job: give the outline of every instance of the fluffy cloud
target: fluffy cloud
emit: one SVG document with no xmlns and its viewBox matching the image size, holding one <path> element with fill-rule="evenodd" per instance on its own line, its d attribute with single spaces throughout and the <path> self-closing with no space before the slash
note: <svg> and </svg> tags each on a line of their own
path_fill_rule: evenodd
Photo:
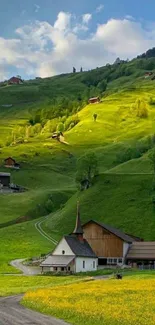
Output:
<svg viewBox="0 0 155 325">
<path fill-rule="evenodd" d="M 72 66 L 76 66 L 78 70 L 82 65 L 84 69 L 94 68 L 97 66 L 102 66 L 108 62 L 112 63 L 118 55 L 123 59 L 130 58 L 154 46 L 155 36 L 155 25 L 153 24 L 144 28 L 141 23 L 127 19 L 111 19 L 105 24 L 98 25 L 95 32 L 84 38 L 80 37 L 79 30 L 88 30 L 88 23 L 92 16 L 85 16 L 90 14 L 84 15 L 81 24 L 70 13 L 60 12 L 53 26 L 47 22 L 36 21 L 28 25 L 21 27 L 16 30 L 17 37 L 13 39 L 8 39 L 0 38 L 0 79 L 5 79 L 9 71 L 9 66 L 14 67 L 15 73 L 18 73 L 18 69 L 22 69 L 24 74 L 28 76 L 33 76 L 37 75 L 43 77 L 48 77 L 60 73 L 72 71 Z"/>
<path fill-rule="evenodd" d="M 71 19 L 71 15 L 70 13 L 60 12 L 58 15 L 57 19 L 54 25 L 54 28 L 60 30 L 60 31 L 64 31 L 69 28 Z"/>
</svg>

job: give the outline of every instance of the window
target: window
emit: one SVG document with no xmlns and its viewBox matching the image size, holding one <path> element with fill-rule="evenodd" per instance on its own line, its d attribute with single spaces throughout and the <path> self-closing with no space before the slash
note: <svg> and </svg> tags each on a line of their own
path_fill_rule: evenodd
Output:
<svg viewBox="0 0 155 325">
<path fill-rule="evenodd" d="M 108 263 L 110 265 L 116 265 L 118 261 L 118 259 L 116 258 L 108 258 L 107 264 Z"/>
<path fill-rule="evenodd" d="M 63 256 L 65 253 L 65 251 L 63 249 L 62 252 Z"/>
<path fill-rule="evenodd" d="M 64 271 L 64 267 L 61 267 L 61 271 Z"/>
<path fill-rule="evenodd" d="M 57 271 L 57 267 L 54 267 L 54 271 Z"/>
<path fill-rule="evenodd" d="M 93 263 L 93 268 L 95 268 L 96 264 L 94 260 Z"/>
<path fill-rule="evenodd" d="M 70 271 L 70 267 L 68 267 L 68 271 Z"/>
<path fill-rule="evenodd" d="M 85 269 L 85 261 L 83 261 L 83 269 Z"/>
<path fill-rule="evenodd" d="M 122 264 L 123 261 L 122 258 L 119 258 L 118 260 L 118 264 Z"/>
</svg>

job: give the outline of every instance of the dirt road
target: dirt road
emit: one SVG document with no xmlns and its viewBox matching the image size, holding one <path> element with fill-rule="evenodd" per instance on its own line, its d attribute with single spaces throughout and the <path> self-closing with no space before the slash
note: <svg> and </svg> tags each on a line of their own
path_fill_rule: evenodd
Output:
<svg viewBox="0 0 155 325">
<path fill-rule="evenodd" d="M 56 319 L 52 317 L 43 315 L 37 312 L 35 312 L 25 308 L 19 304 L 20 300 L 21 300 L 22 296 L 14 296 L 10 297 L 0 298 L 0 325 L 68 325 L 68 323 Z"/>
<path fill-rule="evenodd" d="M 15 260 L 10 263 L 10 265 L 11 265 L 16 268 L 23 272 L 24 273 L 20 275 L 23 275 L 31 276 L 34 275 L 41 274 L 41 268 L 39 267 L 34 267 L 23 265 L 22 262 L 26 259 L 17 259 L 19 260 Z"/>
</svg>

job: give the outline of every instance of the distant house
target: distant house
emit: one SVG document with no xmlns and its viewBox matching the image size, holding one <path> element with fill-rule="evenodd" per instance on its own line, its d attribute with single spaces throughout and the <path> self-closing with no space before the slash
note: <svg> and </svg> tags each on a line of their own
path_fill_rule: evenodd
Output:
<svg viewBox="0 0 155 325">
<path fill-rule="evenodd" d="M 16 84 L 16 85 L 23 84 L 23 80 L 21 78 L 17 77 L 13 77 L 9 79 L 8 82 L 9 85 Z"/>
<path fill-rule="evenodd" d="M 0 172 L 0 184 L 4 187 L 9 187 L 10 186 L 10 182 L 11 174 L 10 173 L 6 173 Z"/>
<path fill-rule="evenodd" d="M 98 97 L 93 97 L 95 98 L 90 98 L 89 100 L 89 104 L 101 103 L 100 102 L 100 98 Z"/>
<path fill-rule="evenodd" d="M 153 72 L 146 72 L 145 75 L 145 79 L 146 79 L 153 75 Z"/>
<path fill-rule="evenodd" d="M 20 169 L 20 164 L 15 161 L 12 157 L 9 157 L 4 160 L 5 164 L 5 167 L 8 168 Z"/>
</svg>

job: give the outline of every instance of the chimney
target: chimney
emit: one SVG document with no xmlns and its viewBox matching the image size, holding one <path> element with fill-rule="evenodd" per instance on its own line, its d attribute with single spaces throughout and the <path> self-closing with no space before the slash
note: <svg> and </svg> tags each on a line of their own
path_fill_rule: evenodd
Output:
<svg viewBox="0 0 155 325">
<path fill-rule="evenodd" d="M 80 209 L 79 200 L 77 203 L 77 211 L 76 224 L 73 234 L 76 235 L 77 238 L 81 241 L 85 240 L 83 238 L 83 233 L 84 233 L 82 228 L 80 214 Z"/>
</svg>

